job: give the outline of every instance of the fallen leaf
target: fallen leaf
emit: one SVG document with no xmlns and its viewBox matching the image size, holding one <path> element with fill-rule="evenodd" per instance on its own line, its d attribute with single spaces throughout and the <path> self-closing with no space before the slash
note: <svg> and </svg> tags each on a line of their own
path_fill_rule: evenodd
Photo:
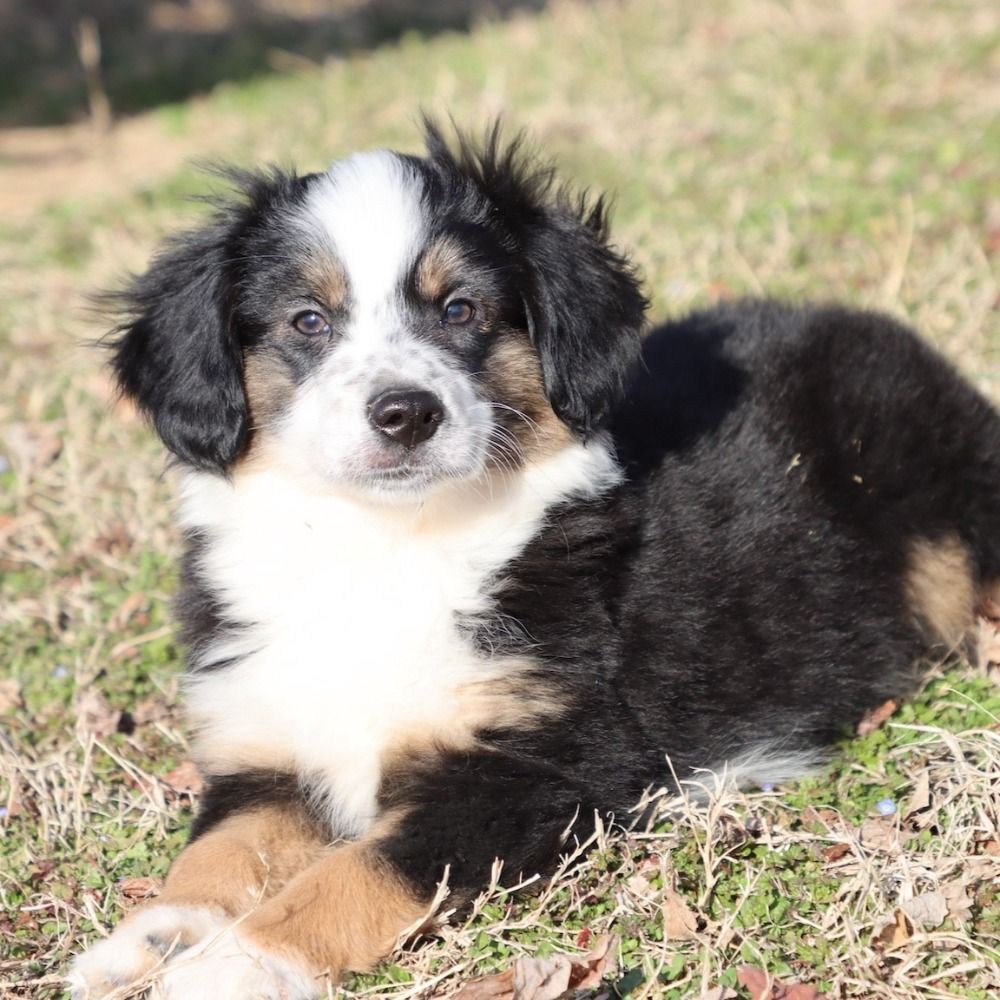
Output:
<svg viewBox="0 0 1000 1000">
<path fill-rule="evenodd" d="M 917 929 L 928 930 L 940 926 L 948 916 L 948 905 L 944 896 L 939 890 L 918 895 L 902 903 L 901 907 L 909 917 Z"/>
<path fill-rule="evenodd" d="M 895 712 L 900 705 L 897 701 L 890 699 L 877 708 L 868 710 L 857 725 L 856 730 L 858 736 L 866 736 L 880 728 Z"/>
<path fill-rule="evenodd" d="M 904 810 L 904 819 L 908 819 L 916 814 L 928 809 L 930 805 L 930 792 L 929 771 L 925 768 L 920 774 L 915 783 Z"/>
<path fill-rule="evenodd" d="M 963 868 L 966 875 L 971 879 L 984 881 L 995 878 L 1000 878 L 1000 842 L 994 841 L 985 846 L 989 847 L 995 845 L 998 850 L 980 856 L 968 857 L 964 860 Z"/>
<path fill-rule="evenodd" d="M 572 958 L 573 972 L 571 979 L 571 987 L 575 989 L 597 986 L 604 979 L 614 975 L 617 967 L 616 957 L 617 939 L 614 935 L 601 935 L 587 954 L 582 959 Z"/>
<path fill-rule="evenodd" d="M 651 899 L 657 895 L 657 890 L 647 878 L 642 874 L 637 872 L 627 879 L 625 885 L 628 891 L 635 897 L 639 899 Z"/>
<path fill-rule="evenodd" d="M 812 806 L 807 806 L 803 811 L 802 816 L 802 820 L 807 823 L 818 823 L 828 827 L 835 824 L 839 823 L 840 817 L 838 813 L 834 810 L 829 808 L 823 808 L 817 809 Z"/>
<path fill-rule="evenodd" d="M 117 732 L 122 713 L 111 707 L 101 692 L 95 688 L 89 688 L 78 694 L 75 705 L 78 731 L 104 737 Z"/>
<path fill-rule="evenodd" d="M 10 459 L 20 475 L 26 477 L 51 464 L 58 456 L 62 447 L 61 439 L 46 424 L 17 422 L 8 425 L 4 437 Z"/>
<path fill-rule="evenodd" d="M 199 795 L 203 787 L 203 780 L 194 763 L 189 760 L 183 762 L 177 767 L 163 777 L 163 780 L 173 792 L 180 794 Z"/>
<path fill-rule="evenodd" d="M 813 986 L 799 982 L 784 983 L 759 968 L 748 965 L 738 967 L 737 974 L 738 983 L 750 991 L 751 1000 L 826 1000 Z"/>
<path fill-rule="evenodd" d="M 864 821 L 860 829 L 859 834 L 862 845 L 869 850 L 882 851 L 889 853 L 898 853 L 911 834 L 898 828 L 895 817 L 873 817 Z"/>
<path fill-rule="evenodd" d="M 474 980 L 464 985 L 451 1000 L 491 1000 L 496 997 L 500 1000 L 510 1000 L 513 996 L 513 969 L 501 973 Z"/>
<path fill-rule="evenodd" d="M 948 915 L 953 919 L 959 922 L 964 922 L 971 919 L 971 909 L 975 901 L 967 893 L 968 885 L 967 879 L 963 877 L 942 885 L 940 890 L 947 903 Z"/>
<path fill-rule="evenodd" d="M 667 940 L 686 940 L 695 936 L 697 929 L 697 918 L 680 895 L 670 888 L 665 888 L 662 905 L 664 917 L 664 932 Z"/>
<path fill-rule="evenodd" d="M 132 877 L 121 879 L 118 887 L 121 894 L 130 899 L 146 899 L 158 895 L 162 887 L 162 880 L 150 877 Z"/>
<path fill-rule="evenodd" d="M 501 973 L 471 981 L 460 989 L 452 1000 L 555 1000 L 571 989 L 585 989 L 597 986 L 605 979 L 614 975 L 617 939 L 610 935 L 602 935 L 589 953 L 581 958 L 559 955 L 543 958 L 521 957 L 515 961 L 513 968 Z"/>
<path fill-rule="evenodd" d="M 873 945 L 889 950 L 896 949 L 907 943 L 913 936 L 915 930 L 912 922 L 906 913 L 901 908 L 897 908 L 891 915 L 885 915 L 877 920 L 874 927 Z"/>
<path fill-rule="evenodd" d="M 584 927 L 579 932 L 575 941 L 578 948 L 586 947 L 589 943 L 592 933 L 589 927 Z"/>
<path fill-rule="evenodd" d="M 133 708 L 131 713 L 136 725 L 145 725 L 165 719 L 170 715 L 170 709 L 163 698 L 150 696 L 142 700 Z"/>
<path fill-rule="evenodd" d="M 125 598 L 111 616 L 109 620 L 109 628 L 116 633 L 123 630 L 138 610 L 148 603 L 148 599 L 145 593 L 137 592 Z"/>
<path fill-rule="evenodd" d="M 20 686 L 17 680 L 13 678 L 0 680 L 0 714 L 23 707 L 23 701 Z"/>
<path fill-rule="evenodd" d="M 824 859 L 828 862 L 833 862 L 838 860 L 852 851 L 850 845 L 845 843 L 837 843 L 824 848 L 822 852 Z"/>
<path fill-rule="evenodd" d="M 563 955 L 546 958 L 534 958 L 522 957 L 515 962 L 513 980 L 513 1000 L 558 1000 L 570 987 L 572 968 L 569 958 Z"/>
<path fill-rule="evenodd" d="M 131 550 L 134 540 L 125 525 L 121 522 L 115 522 L 109 526 L 107 530 L 95 537 L 93 545 L 100 551 L 110 555 L 125 555 Z"/>
</svg>

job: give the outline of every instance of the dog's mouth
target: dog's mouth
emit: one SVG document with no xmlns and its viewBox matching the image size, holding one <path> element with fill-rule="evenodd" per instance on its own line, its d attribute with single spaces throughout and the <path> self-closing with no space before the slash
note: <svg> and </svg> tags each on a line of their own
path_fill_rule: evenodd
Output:
<svg viewBox="0 0 1000 1000">
<path fill-rule="evenodd" d="M 477 461 L 460 464 L 436 458 L 411 456 L 402 457 L 391 464 L 384 461 L 369 462 L 356 478 L 356 486 L 363 492 L 372 496 L 400 500 L 412 499 L 419 500 L 446 484 L 456 485 L 476 477 L 482 470 L 482 461 Z"/>
</svg>

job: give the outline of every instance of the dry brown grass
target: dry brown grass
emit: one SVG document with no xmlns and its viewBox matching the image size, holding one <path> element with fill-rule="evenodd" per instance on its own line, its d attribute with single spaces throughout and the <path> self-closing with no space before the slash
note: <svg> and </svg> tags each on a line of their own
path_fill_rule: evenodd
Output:
<svg viewBox="0 0 1000 1000">
<path fill-rule="evenodd" d="M 161 876 L 190 816 L 190 799 L 164 779 L 186 755 L 176 689 L 177 657 L 166 612 L 176 546 L 162 456 L 131 411 L 115 402 L 90 339 L 99 332 L 85 316 L 84 294 L 143 264 L 160 235 L 198 213 L 182 197 L 207 183 L 178 165 L 192 154 L 315 166 L 348 149 L 382 142 L 413 149 L 418 104 L 475 124 L 502 110 L 583 182 L 618 190 L 617 228 L 648 275 L 658 315 L 745 290 L 842 299 L 886 309 L 915 323 L 985 390 L 1000 400 L 1000 115 L 1000 8 L 989 2 L 711 2 L 604 1 L 592 4 L 555 2 L 546 14 L 484 23 L 470 35 L 419 40 L 219 93 L 122 124 L 109 146 L 80 145 L 64 159 L 25 133 L 0 135 L 0 190 L 10 210 L 0 228 L 0 452 L 11 469 L 0 474 L 0 651 L 0 762 L 0 995 L 56 997 L 65 958 L 133 903 L 114 880 L 125 875 Z M 580 931 L 617 933 L 622 967 L 644 970 L 631 996 L 697 997 L 743 961 L 826 985 L 829 997 L 985 998 L 998 986 L 1000 757 L 995 690 L 969 670 L 924 698 L 907 726 L 863 739 L 819 787 L 746 797 L 727 791 L 702 806 L 685 801 L 655 833 L 606 833 L 535 898 L 492 893 L 469 922 L 446 926 L 430 944 L 403 952 L 382 977 L 353 980 L 348 995 L 412 997 L 448 994 L 467 978 L 549 949 L 579 953 Z M 892 948 L 872 943 L 877 923 L 911 899 L 966 884 L 972 907 Z M 864 830 L 878 788 L 905 804 L 928 775 L 928 810 Z M 696 923 L 689 939 L 665 937 L 666 922 L 686 919 L 677 898 Z M 9 155 L 37 142 L 41 155 L 18 164 Z M 115 732 L 122 710 L 135 716 L 132 733 Z M 831 861 L 822 852 L 838 843 L 847 848 Z"/>
</svg>

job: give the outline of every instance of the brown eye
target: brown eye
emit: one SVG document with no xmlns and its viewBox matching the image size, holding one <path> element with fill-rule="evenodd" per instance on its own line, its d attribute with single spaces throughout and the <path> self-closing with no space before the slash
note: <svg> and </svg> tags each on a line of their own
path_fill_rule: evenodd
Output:
<svg viewBox="0 0 1000 1000">
<path fill-rule="evenodd" d="M 331 332 L 330 324 L 320 313 L 310 310 L 297 314 L 292 321 L 295 328 L 298 332 L 310 336 L 326 335 Z"/>
<path fill-rule="evenodd" d="M 466 300 L 456 299 L 447 304 L 442 315 L 442 322 L 449 325 L 463 325 L 469 323 L 475 317 L 476 313 L 474 305 L 470 302 Z"/>
</svg>

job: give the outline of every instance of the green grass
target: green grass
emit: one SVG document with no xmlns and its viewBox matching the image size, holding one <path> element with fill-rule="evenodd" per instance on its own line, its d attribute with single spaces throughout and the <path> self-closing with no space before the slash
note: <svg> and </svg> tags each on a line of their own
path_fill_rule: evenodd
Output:
<svg viewBox="0 0 1000 1000">
<path fill-rule="evenodd" d="M 0 453 L 10 467 L 0 473 L 0 679 L 15 680 L 21 700 L 0 717 L 0 995 L 58 998 L 65 959 L 134 904 L 118 888 L 123 876 L 161 876 L 183 840 L 192 804 L 162 781 L 188 755 L 176 681 L 180 654 L 168 623 L 178 541 L 170 524 L 170 480 L 157 447 L 129 409 L 115 402 L 94 350 L 84 295 L 143 265 L 159 238 L 205 211 L 190 197 L 216 186 L 190 160 L 271 161 L 313 170 L 351 149 L 380 144 L 416 150 L 421 109 L 479 128 L 501 111 L 512 129 L 526 126 L 569 178 L 616 195 L 615 233 L 644 269 L 658 317 L 744 291 L 842 299 L 888 310 L 913 322 L 993 398 L 1000 398 L 1000 131 L 995 81 L 1000 73 L 1000 9 L 988 2 L 851 4 L 640 0 L 564 3 L 542 13 L 480 23 L 469 33 L 403 34 L 397 43 L 349 54 L 302 75 L 262 75 L 120 123 L 113 171 L 100 146 L 69 176 L 55 164 L 0 163 L 0 182 L 22 187 L 37 209 L 0 225 Z M 580 932 L 618 934 L 618 994 L 692 999 L 714 984 L 736 987 L 736 968 L 745 962 L 828 989 L 830 997 L 985 998 L 1000 984 L 997 784 L 1000 701 L 994 679 L 955 663 L 879 731 L 847 743 L 825 773 L 787 789 L 675 803 L 653 832 L 606 833 L 538 895 L 492 892 L 472 917 L 345 986 L 349 993 L 410 996 L 445 993 L 475 975 L 503 971 L 518 957 L 582 951 Z M 873 942 L 877 922 L 913 897 L 962 882 L 969 911 L 890 951 Z M 92 691 L 135 720 L 133 731 L 95 734 L 78 725 L 80 697 Z M 696 918 L 695 937 L 667 940 L 664 903 L 678 895 Z M 932 804 L 913 818 L 902 813 L 926 771 Z M 864 839 L 895 822 L 904 841 L 890 850 Z M 894 819 L 871 828 L 877 804 L 888 797 L 900 807 Z"/>
</svg>

